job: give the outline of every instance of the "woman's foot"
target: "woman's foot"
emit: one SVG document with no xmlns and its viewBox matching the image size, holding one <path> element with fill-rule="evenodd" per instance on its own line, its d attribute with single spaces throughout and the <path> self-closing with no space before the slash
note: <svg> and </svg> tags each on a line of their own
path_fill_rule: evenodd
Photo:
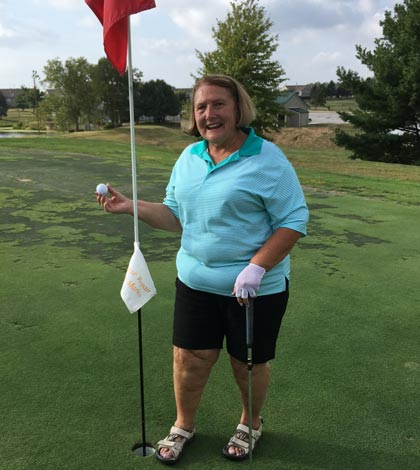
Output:
<svg viewBox="0 0 420 470">
<path fill-rule="evenodd" d="M 235 433 L 230 439 L 227 445 L 222 450 L 224 456 L 229 459 L 234 460 L 243 460 L 249 458 L 249 429 L 247 425 L 239 424 L 236 429 Z M 254 449 L 257 443 L 261 437 L 263 420 L 261 419 L 259 429 L 252 429 L 252 449 Z"/>
<path fill-rule="evenodd" d="M 156 456 L 159 461 L 165 464 L 170 465 L 175 464 L 180 458 L 185 447 L 193 438 L 195 433 L 195 429 L 190 432 L 172 425 L 169 435 L 157 443 L 157 447 Z"/>
</svg>

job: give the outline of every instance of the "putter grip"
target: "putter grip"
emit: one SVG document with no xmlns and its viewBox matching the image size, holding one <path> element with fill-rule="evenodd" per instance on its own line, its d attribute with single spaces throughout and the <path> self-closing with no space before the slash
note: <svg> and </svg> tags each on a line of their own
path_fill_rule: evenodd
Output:
<svg viewBox="0 0 420 470">
<path fill-rule="evenodd" d="M 249 302 L 246 306 L 246 340 L 247 346 L 252 346 L 253 342 L 253 300 L 249 298 Z"/>
</svg>

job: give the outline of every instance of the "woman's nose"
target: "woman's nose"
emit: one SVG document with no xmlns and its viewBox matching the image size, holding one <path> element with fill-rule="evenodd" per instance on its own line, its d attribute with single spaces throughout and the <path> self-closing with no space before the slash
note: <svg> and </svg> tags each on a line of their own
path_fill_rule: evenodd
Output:
<svg viewBox="0 0 420 470">
<path fill-rule="evenodd" d="M 214 111 L 215 107 L 210 104 L 206 107 L 205 111 L 205 115 L 207 119 L 210 117 L 212 117 L 214 115 Z"/>
</svg>

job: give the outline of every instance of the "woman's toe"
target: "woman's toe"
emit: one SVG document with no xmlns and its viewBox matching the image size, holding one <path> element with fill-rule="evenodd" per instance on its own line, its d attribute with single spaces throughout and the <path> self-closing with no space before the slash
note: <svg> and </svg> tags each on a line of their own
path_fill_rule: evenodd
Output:
<svg viewBox="0 0 420 470">
<path fill-rule="evenodd" d="M 160 451 L 160 456 L 165 459 L 169 459 L 172 458 L 172 453 L 170 449 L 166 448 L 162 448 Z"/>
</svg>

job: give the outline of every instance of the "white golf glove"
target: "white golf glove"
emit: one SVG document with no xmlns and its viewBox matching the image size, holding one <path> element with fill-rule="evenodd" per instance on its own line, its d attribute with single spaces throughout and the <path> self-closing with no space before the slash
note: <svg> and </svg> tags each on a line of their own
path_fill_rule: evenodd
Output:
<svg viewBox="0 0 420 470">
<path fill-rule="evenodd" d="M 240 272 L 236 279 L 233 292 L 237 298 L 241 298 L 246 299 L 249 297 L 256 297 L 262 279 L 266 271 L 262 267 L 252 263 L 251 263 Z"/>
</svg>

